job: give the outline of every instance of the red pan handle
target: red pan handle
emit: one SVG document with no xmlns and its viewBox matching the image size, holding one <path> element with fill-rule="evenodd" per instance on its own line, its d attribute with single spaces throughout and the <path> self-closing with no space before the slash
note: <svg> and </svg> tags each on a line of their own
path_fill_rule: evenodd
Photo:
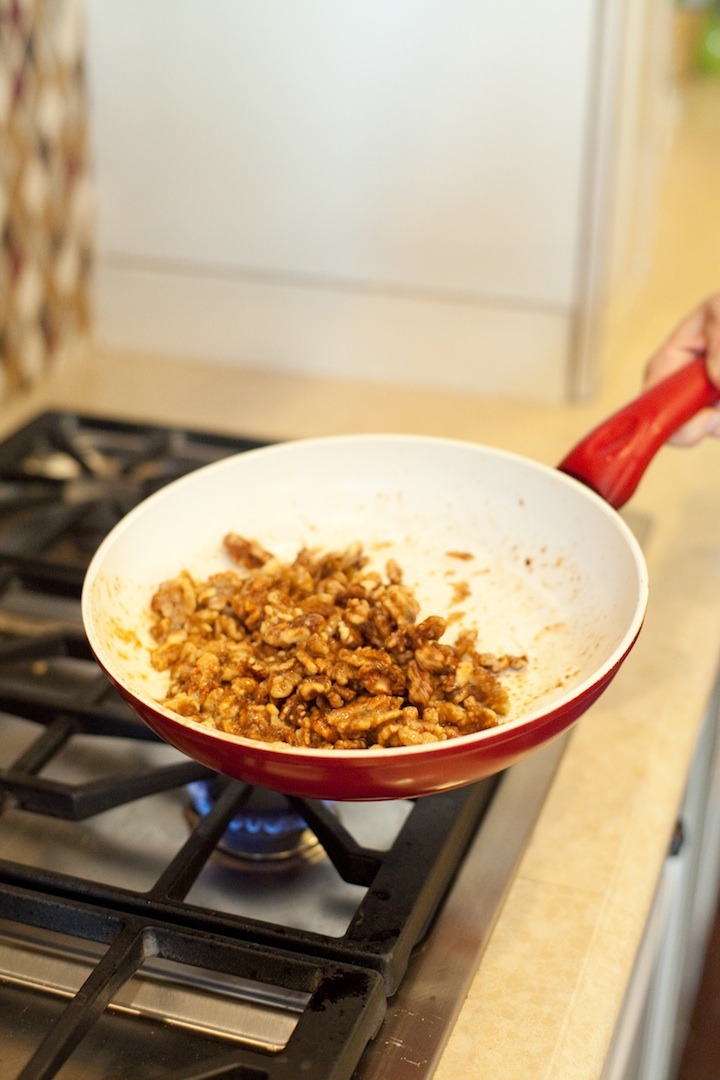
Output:
<svg viewBox="0 0 720 1080">
<path fill-rule="evenodd" d="M 557 468 L 585 483 L 618 509 L 631 497 L 653 456 L 678 428 L 702 408 L 713 405 L 720 400 L 720 391 L 709 381 L 703 358 L 699 358 L 674 373 L 642 394 L 593 430 L 565 457 Z"/>
</svg>

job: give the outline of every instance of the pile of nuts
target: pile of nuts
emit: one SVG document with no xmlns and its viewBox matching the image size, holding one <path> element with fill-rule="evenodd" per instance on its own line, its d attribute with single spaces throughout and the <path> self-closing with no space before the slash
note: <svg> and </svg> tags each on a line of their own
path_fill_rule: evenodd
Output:
<svg viewBox="0 0 720 1080">
<path fill-rule="evenodd" d="M 169 690 L 162 704 L 178 714 L 246 738 L 303 747 L 355 750 L 434 743 L 497 725 L 508 712 L 508 694 L 498 675 L 524 666 L 525 657 L 497 656 L 476 651 L 476 631 L 462 631 L 452 645 L 442 642 L 448 621 L 434 614 L 418 622 L 419 605 L 395 560 L 388 560 L 384 576 L 367 568 L 368 560 L 359 542 L 342 551 L 324 553 L 304 548 L 291 563 L 280 561 L 255 542 L 230 533 L 222 543 L 235 566 L 197 582 L 186 570 L 160 585 L 152 599 L 153 667 L 169 673 Z"/>
</svg>

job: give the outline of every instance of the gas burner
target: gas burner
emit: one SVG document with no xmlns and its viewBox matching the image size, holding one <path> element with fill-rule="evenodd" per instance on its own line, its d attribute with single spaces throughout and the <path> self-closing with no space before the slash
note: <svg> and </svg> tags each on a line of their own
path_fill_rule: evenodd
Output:
<svg viewBox="0 0 720 1080">
<path fill-rule="evenodd" d="M 324 852 L 317 837 L 284 795 L 259 788 L 252 788 L 239 813 L 233 818 L 215 850 L 215 858 L 233 868 L 258 872 L 287 870 L 321 857 Z M 192 827 L 213 808 L 216 796 L 217 779 L 192 782 L 188 787 L 190 802 L 184 813 Z"/>
</svg>

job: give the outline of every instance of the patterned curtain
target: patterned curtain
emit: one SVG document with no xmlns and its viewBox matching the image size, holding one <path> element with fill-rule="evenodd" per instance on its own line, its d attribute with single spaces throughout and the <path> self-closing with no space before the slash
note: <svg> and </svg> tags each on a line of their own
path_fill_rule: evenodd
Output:
<svg viewBox="0 0 720 1080">
<path fill-rule="evenodd" d="M 88 330 L 90 314 L 90 281 L 93 225 L 92 196 L 89 174 L 86 85 L 84 61 L 84 18 L 82 0 L 0 0 L 0 335 L 0 395 L 26 390 L 49 368 L 77 348 Z"/>
</svg>

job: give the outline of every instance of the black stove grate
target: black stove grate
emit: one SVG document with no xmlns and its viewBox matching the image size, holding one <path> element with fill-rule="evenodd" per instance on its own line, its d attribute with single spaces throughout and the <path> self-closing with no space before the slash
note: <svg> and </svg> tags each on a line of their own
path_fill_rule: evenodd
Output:
<svg viewBox="0 0 720 1080">
<path fill-rule="evenodd" d="M 0 553 L 35 557 L 52 563 L 84 569 L 96 547 L 109 530 L 139 501 L 175 478 L 228 455 L 261 446 L 262 440 L 224 436 L 149 424 L 132 423 L 65 412 L 49 411 L 39 415 L 0 444 Z"/>
<path fill-rule="evenodd" d="M 492 793 L 493 782 L 417 801 L 390 851 L 377 852 L 358 845 L 323 804 L 301 799 L 289 800 L 313 830 L 343 879 L 368 888 L 344 936 L 337 938 L 198 907 L 184 899 L 233 818 L 251 795 L 252 789 L 241 782 L 222 779 L 213 808 L 194 825 L 186 841 L 148 891 L 140 892 L 0 859 L 0 909 L 7 920 L 108 945 L 107 952 L 20 1075 L 19 1080 L 41 1080 L 54 1076 L 116 991 L 149 955 L 312 994 L 286 1049 L 271 1058 L 243 1046 L 224 1051 L 216 1070 L 198 1076 L 307 1077 L 311 1080 L 348 1080 L 366 1043 L 375 1035 L 384 1013 L 386 998 L 396 990 L 416 945 L 431 920 Z M 0 771 L 0 788 L 10 803 L 29 812 L 74 819 L 210 774 L 190 761 L 148 770 L 142 775 L 96 782 L 80 788 L 38 776 L 40 770 L 78 732 L 92 730 L 82 713 L 75 728 L 72 709 L 43 724 L 38 737 L 8 769 Z M 320 1013 L 329 1034 L 317 1032 Z M 323 1050 L 320 1064 L 316 1047 L 321 1036 Z M 0 708 L 7 707 L 0 684 Z M 104 722 L 95 729 L 107 736 Z M 195 1076 L 190 1071 L 169 1076 Z"/>
<path fill-rule="evenodd" d="M 269 984 L 306 995 L 306 1004 L 284 1050 L 270 1054 L 244 1045 L 219 1043 L 205 1065 L 170 1066 L 157 1080 L 198 1080 L 221 1077 L 243 1080 L 349 1080 L 367 1043 L 377 1034 L 387 1007 L 434 916 L 499 782 L 495 779 L 471 787 L 415 801 L 391 848 L 378 852 L 357 843 L 326 805 L 309 800 L 287 800 L 313 832 L 341 878 L 366 890 L 344 934 L 338 938 L 197 905 L 185 899 L 234 817 L 252 797 L 252 788 L 185 759 L 118 775 L 74 783 L 48 777 L 45 770 L 78 738 L 156 741 L 156 737 L 136 718 L 96 665 L 79 622 L 79 599 L 84 570 L 102 536 L 140 499 L 170 480 L 210 461 L 256 446 L 261 442 L 65 413 L 44 413 L 0 445 L 0 725 L 17 717 L 35 729 L 30 742 L 0 773 L 0 829 L 5 808 L 42 824 L 43 817 L 77 822 L 154 793 L 213 778 L 215 801 L 208 813 L 197 820 L 148 890 L 141 891 L 7 859 L 0 860 L 0 912 L 10 922 L 106 947 L 79 992 L 66 1003 L 18 1076 L 18 1080 L 50 1080 L 61 1073 L 66 1062 L 99 1023 L 113 997 L 149 957 Z"/>
<path fill-rule="evenodd" d="M 375 1035 L 385 1013 L 385 994 L 380 976 L 375 972 L 327 960 L 289 954 L 239 939 L 226 930 L 217 932 L 160 917 L 156 912 L 173 907 L 182 876 L 173 873 L 130 911 L 88 891 L 85 901 L 76 895 L 62 895 L 62 883 L 50 874 L 44 882 L 37 874 L 27 884 L 14 884 L 12 871 L 3 866 L 1 891 L 4 915 L 10 920 L 108 945 L 107 951 L 19 1075 L 17 1080 L 43 1080 L 54 1077 L 111 1001 L 114 995 L 149 957 L 176 962 L 217 973 L 225 973 L 310 995 L 309 1001 L 285 1049 L 271 1058 L 252 1048 L 238 1046 L 220 1050 L 199 1072 L 194 1068 L 162 1072 L 164 1078 L 223 1076 L 267 1078 L 271 1080 L 304 1076 L 312 1080 L 348 1080 L 367 1042 Z"/>
<path fill-rule="evenodd" d="M 225 781 L 222 793 L 210 812 L 194 825 L 187 840 L 162 874 L 155 891 L 139 892 L 0 860 L 0 895 L 4 886 L 39 889 L 78 903 L 90 899 L 110 910 L 133 915 L 148 913 L 158 920 L 231 936 L 267 946 L 313 953 L 374 968 L 382 974 L 389 995 L 397 988 L 414 945 L 419 941 L 491 796 L 494 781 L 416 801 L 392 848 L 380 852 L 360 846 L 322 802 L 295 798 L 287 799 L 310 827 L 343 880 L 368 888 L 344 936 L 339 938 L 196 907 L 182 899 L 219 842 L 230 820 L 241 811 L 254 789 L 238 781 Z M 149 769 L 142 775 L 96 781 L 82 787 L 38 777 L 35 766 L 46 763 L 67 741 L 69 724 L 64 716 L 46 728 L 18 762 L 0 772 L 0 787 L 19 809 L 74 821 L 133 800 L 212 775 L 208 769 L 187 761 Z"/>
<path fill-rule="evenodd" d="M 115 994 L 149 958 L 178 962 L 217 973 L 237 975 L 310 995 L 307 1005 L 285 1048 L 269 1060 L 267 1055 L 246 1046 L 221 1050 L 201 1066 L 163 1070 L 156 1080 L 207 1080 L 211 1077 L 240 1078 L 244 1080 L 295 1080 L 300 1076 L 313 1080 L 348 1080 L 367 1042 L 376 1035 L 385 1013 L 385 996 L 379 974 L 346 965 L 273 952 L 221 935 L 176 926 L 144 914 L 111 913 L 90 903 L 82 903 L 47 892 L 40 893 L 6 884 L 2 893 L 6 917 L 37 927 L 56 930 L 109 945 L 78 994 L 71 1000 L 16 1080 L 52 1080 L 104 1012 Z"/>
</svg>

